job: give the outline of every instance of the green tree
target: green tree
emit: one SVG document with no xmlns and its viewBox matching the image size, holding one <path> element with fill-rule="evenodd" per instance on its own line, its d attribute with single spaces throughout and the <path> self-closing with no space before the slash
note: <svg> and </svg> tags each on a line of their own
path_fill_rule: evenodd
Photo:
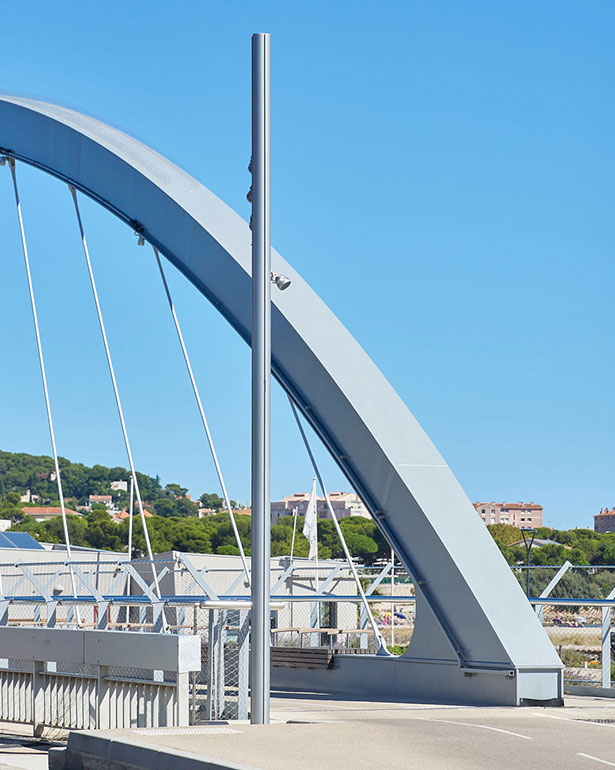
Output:
<svg viewBox="0 0 615 770">
<path fill-rule="evenodd" d="M 203 493 L 199 499 L 203 507 L 210 508 L 216 511 L 221 511 L 224 505 L 224 499 L 218 495 L 214 493 Z"/>
</svg>

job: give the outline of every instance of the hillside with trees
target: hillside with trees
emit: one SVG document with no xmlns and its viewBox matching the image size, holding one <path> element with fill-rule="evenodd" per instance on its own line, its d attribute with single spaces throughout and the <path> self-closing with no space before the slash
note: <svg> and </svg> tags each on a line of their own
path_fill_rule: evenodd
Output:
<svg viewBox="0 0 615 770">
<path fill-rule="evenodd" d="M 199 520 L 197 504 L 186 498 L 187 489 L 173 482 L 162 486 L 160 478 L 136 473 L 145 507 L 155 516 L 147 521 L 153 550 L 159 552 L 171 550 L 224 554 L 237 554 L 238 550 L 228 514 L 223 512 L 224 500 L 215 493 L 202 493 L 200 503 L 215 512 Z M 0 518 L 13 520 L 12 530 L 27 531 L 42 542 L 60 543 L 64 541 L 61 517 L 38 523 L 28 515 L 29 504 L 20 502 L 20 497 L 29 491 L 38 498 L 36 505 L 59 505 L 52 458 L 19 453 L 0 452 Z M 111 488 L 112 481 L 129 481 L 130 475 L 126 468 L 97 465 L 90 467 L 60 457 L 60 466 L 66 506 L 76 510 L 86 505 L 91 494 L 109 494 L 118 508 L 128 508 L 129 493 Z M 128 520 L 116 524 L 103 506 L 96 505 L 83 517 L 69 516 L 67 520 L 71 542 L 76 545 L 120 551 L 126 551 L 128 540 Z M 375 559 L 386 557 L 390 549 L 372 520 L 357 517 L 341 520 L 341 525 L 352 554 L 369 564 Z M 332 520 L 320 520 L 319 525 L 319 551 L 321 558 L 341 558 L 343 554 Z M 290 516 L 280 519 L 271 532 L 273 556 L 290 554 L 294 519 Z M 250 554 L 251 517 L 239 514 L 236 518 L 244 549 Z M 308 542 L 302 533 L 303 517 L 298 517 L 294 553 L 299 556 L 308 556 Z M 134 518 L 134 555 L 145 554 L 145 544 L 140 519 Z M 240 507 L 232 499 L 233 508 Z"/>
<path fill-rule="evenodd" d="M 0 451 L 0 505 L 10 494 L 25 495 L 28 491 L 37 498 L 36 505 L 59 505 L 53 459 L 50 457 Z M 130 473 L 126 468 L 97 465 L 91 467 L 59 457 L 59 463 L 66 506 L 77 510 L 88 503 L 89 495 L 111 495 L 114 504 L 120 509 L 129 507 L 129 492 L 111 489 L 111 485 L 115 480 L 129 483 Z M 187 489 L 175 483 L 162 485 L 160 478 L 137 472 L 137 478 L 142 498 L 151 512 L 161 517 L 181 517 L 198 516 L 198 505 L 186 497 Z M 209 507 L 220 509 L 224 501 L 216 495 L 204 494 Z"/>
<path fill-rule="evenodd" d="M 585 565 L 615 565 L 615 533 L 600 534 L 588 529 L 558 530 L 542 526 L 536 532 L 536 539 L 554 541 L 543 546 L 532 548 L 531 561 L 532 565 L 542 566 L 563 564 L 568 559 L 572 564 Z M 502 524 L 488 526 L 489 531 L 506 559 L 510 565 L 526 564 L 526 553 L 521 530 L 513 526 Z"/>
<path fill-rule="evenodd" d="M 176 483 L 162 484 L 160 477 L 136 472 L 146 509 L 155 515 L 147 522 L 154 552 L 171 550 L 225 554 L 238 553 L 230 521 L 221 497 L 214 493 L 202 493 L 200 503 L 214 513 L 199 520 L 197 504 L 186 497 L 187 489 Z M 28 516 L 28 503 L 20 503 L 20 497 L 29 491 L 38 497 L 37 505 L 59 505 L 52 457 L 0 451 L 0 517 L 13 521 L 12 529 L 30 532 L 42 542 L 63 543 L 62 523 L 60 518 L 38 523 Z M 586 529 L 562 531 L 544 527 L 537 531 L 536 538 L 553 542 L 532 550 L 532 566 L 558 565 L 569 559 L 573 564 L 598 566 L 615 564 L 615 533 L 602 534 Z M 129 493 L 111 488 L 112 481 L 129 481 L 130 475 L 126 468 L 97 465 L 90 467 L 59 458 L 66 506 L 77 510 L 87 504 L 91 494 L 110 494 L 116 507 L 127 509 L 129 502 Z M 116 525 L 104 507 L 94 505 L 92 510 L 82 517 L 69 516 L 68 523 L 71 542 L 77 545 L 120 551 L 126 550 L 128 539 L 128 520 Z M 339 521 L 352 554 L 367 564 L 390 557 L 390 549 L 374 522 L 361 517 L 351 517 Z M 509 525 L 500 524 L 487 527 L 510 566 L 524 565 L 527 557 L 520 529 Z M 293 517 L 282 517 L 271 529 L 271 551 L 273 556 L 288 555 L 291 549 Z M 332 521 L 323 518 L 319 522 L 319 553 L 322 558 L 342 558 L 343 553 Z M 236 521 L 245 550 L 250 552 L 251 516 L 238 515 Z M 302 534 L 303 518 L 298 517 L 294 554 L 306 557 L 309 543 Z M 145 546 L 140 520 L 134 519 L 134 555 L 144 554 Z"/>
</svg>

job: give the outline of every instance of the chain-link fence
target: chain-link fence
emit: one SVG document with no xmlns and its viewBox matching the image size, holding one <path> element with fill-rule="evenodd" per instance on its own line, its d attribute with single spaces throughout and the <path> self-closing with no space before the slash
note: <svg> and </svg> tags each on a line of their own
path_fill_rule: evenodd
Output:
<svg viewBox="0 0 615 770">
<path fill-rule="evenodd" d="M 512 570 L 525 591 L 535 605 L 536 611 L 548 635 L 564 664 L 564 684 L 570 686 L 611 687 L 615 677 L 611 660 L 612 618 L 612 606 L 615 599 L 615 566 L 576 566 L 566 563 L 560 566 L 517 567 Z"/>
</svg>

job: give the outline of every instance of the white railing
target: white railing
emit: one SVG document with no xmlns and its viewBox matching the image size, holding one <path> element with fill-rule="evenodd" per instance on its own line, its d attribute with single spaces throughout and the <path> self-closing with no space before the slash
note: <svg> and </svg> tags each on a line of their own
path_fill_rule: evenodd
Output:
<svg viewBox="0 0 615 770">
<path fill-rule="evenodd" d="M 45 727 L 76 729 L 118 729 L 134 727 L 186 726 L 189 722 L 188 674 L 201 669 L 201 641 L 197 636 L 151 634 L 127 632 L 21 628 L 0 628 L 0 650 L 6 665 L 0 667 L 0 721 L 32 724 L 36 735 Z"/>
</svg>

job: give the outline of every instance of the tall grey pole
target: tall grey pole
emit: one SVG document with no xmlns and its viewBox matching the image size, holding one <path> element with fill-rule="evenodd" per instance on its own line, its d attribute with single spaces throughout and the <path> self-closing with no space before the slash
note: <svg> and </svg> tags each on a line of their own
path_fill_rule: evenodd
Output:
<svg viewBox="0 0 615 770">
<path fill-rule="evenodd" d="M 268 725 L 270 717 L 270 403 L 271 337 L 270 296 L 271 280 L 270 257 L 270 35 L 259 33 L 252 36 L 252 326 L 252 505 L 251 596 L 252 600 L 251 623 L 251 723 Z"/>
</svg>

